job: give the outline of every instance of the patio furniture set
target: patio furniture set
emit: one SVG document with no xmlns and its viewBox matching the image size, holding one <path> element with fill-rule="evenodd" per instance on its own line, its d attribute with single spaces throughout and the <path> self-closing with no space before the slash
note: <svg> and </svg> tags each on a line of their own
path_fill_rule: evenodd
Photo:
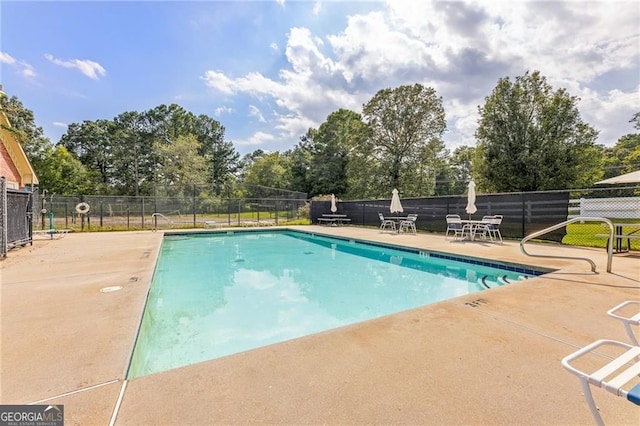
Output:
<svg viewBox="0 0 640 426">
<path fill-rule="evenodd" d="M 409 214 L 406 216 L 389 216 L 385 217 L 382 213 L 378 213 L 381 222 L 380 227 L 380 233 L 387 232 L 396 234 L 403 233 L 409 233 L 416 234 L 417 232 L 415 224 L 418 216 L 417 214 Z"/>
<path fill-rule="evenodd" d="M 503 217 L 502 215 L 485 216 L 480 220 L 463 219 L 458 215 L 451 214 L 446 216 L 447 227 L 445 237 L 448 238 L 449 234 L 453 233 L 454 239 L 467 239 L 471 241 L 478 239 L 494 241 L 498 240 L 502 243 L 502 236 L 500 232 L 500 227 Z M 398 233 L 407 232 L 416 234 L 416 228 L 415 224 L 418 216 L 417 214 L 409 214 L 406 216 L 385 216 L 381 213 L 378 213 L 380 220 L 380 232 Z"/>
<path fill-rule="evenodd" d="M 502 215 L 485 216 L 480 220 L 463 219 L 458 215 L 454 214 L 450 214 L 446 216 L 447 227 L 445 237 L 448 238 L 449 234 L 453 233 L 454 240 L 461 239 L 466 239 L 472 241 L 478 239 L 494 241 L 498 240 L 502 243 L 502 237 L 499 229 L 503 219 Z"/>
</svg>

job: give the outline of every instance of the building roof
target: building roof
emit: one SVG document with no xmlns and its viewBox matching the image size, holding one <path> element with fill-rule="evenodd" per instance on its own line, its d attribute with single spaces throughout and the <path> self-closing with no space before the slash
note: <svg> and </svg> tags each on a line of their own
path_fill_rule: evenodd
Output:
<svg viewBox="0 0 640 426">
<path fill-rule="evenodd" d="M 11 129 L 12 127 L 0 104 L 0 142 L 4 145 L 20 175 L 20 180 L 19 184 L 21 188 L 30 185 L 37 185 L 39 182 L 37 177 L 21 145 L 16 139 Z M 0 85 L 0 97 L 6 96 L 2 90 Z"/>
</svg>

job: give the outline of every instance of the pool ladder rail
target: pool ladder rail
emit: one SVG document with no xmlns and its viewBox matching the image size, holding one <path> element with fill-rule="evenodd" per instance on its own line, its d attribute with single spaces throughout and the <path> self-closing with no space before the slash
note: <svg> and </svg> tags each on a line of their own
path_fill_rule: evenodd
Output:
<svg viewBox="0 0 640 426">
<path fill-rule="evenodd" d="M 520 249 L 523 254 L 532 257 L 537 257 L 563 259 L 569 259 L 584 260 L 590 264 L 592 272 L 596 273 L 596 264 L 589 258 L 570 256 L 560 256 L 533 254 L 529 253 L 525 250 L 524 245 L 526 242 L 547 233 L 558 229 L 564 227 L 569 224 L 577 222 L 598 222 L 607 224 L 610 228 L 609 243 L 607 246 L 607 273 L 611 272 L 613 252 L 614 224 L 609 219 L 600 217 L 576 217 L 558 224 L 533 233 L 522 239 L 520 243 Z"/>
<path fill-rule="evenodd" d="M 172 220 L 161 213 L 154 213 L 152 214 L 153 226 L 152 231 L 156 232 L 158 228 L 157 219 L 159 217 L 163 218 L 169 225 L 172 229 L 174 223 Z"/>
</svg>

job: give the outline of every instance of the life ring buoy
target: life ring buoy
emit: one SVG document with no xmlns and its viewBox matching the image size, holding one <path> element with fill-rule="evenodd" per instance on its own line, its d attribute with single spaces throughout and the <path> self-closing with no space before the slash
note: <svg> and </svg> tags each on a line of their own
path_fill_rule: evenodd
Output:
<svg viewBox="0 0 640 426">
<path fill-rule="evenodd" d="M 90 205 L 89 204 L 85 202 L 80 202 L 82 203 L 77 204 L 75 208 L 76 212 L 80 214 L 85 214 L 89 213 L 90 209 Z"/>
</svg>

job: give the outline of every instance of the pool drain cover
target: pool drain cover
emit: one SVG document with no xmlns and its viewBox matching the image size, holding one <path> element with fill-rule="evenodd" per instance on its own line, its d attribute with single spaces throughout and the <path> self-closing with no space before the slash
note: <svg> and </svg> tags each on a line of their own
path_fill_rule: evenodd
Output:
<svg viewBox="0 0 640 426">
<path fill-rule="evenodd" d="M 100 292 L 106 293 L 107 292 L 112 292 L 120 290 L 124 287 L 121 286 L 108 286 L 110 287 L 105 287 L 100 289 Z"/>
</svg>

